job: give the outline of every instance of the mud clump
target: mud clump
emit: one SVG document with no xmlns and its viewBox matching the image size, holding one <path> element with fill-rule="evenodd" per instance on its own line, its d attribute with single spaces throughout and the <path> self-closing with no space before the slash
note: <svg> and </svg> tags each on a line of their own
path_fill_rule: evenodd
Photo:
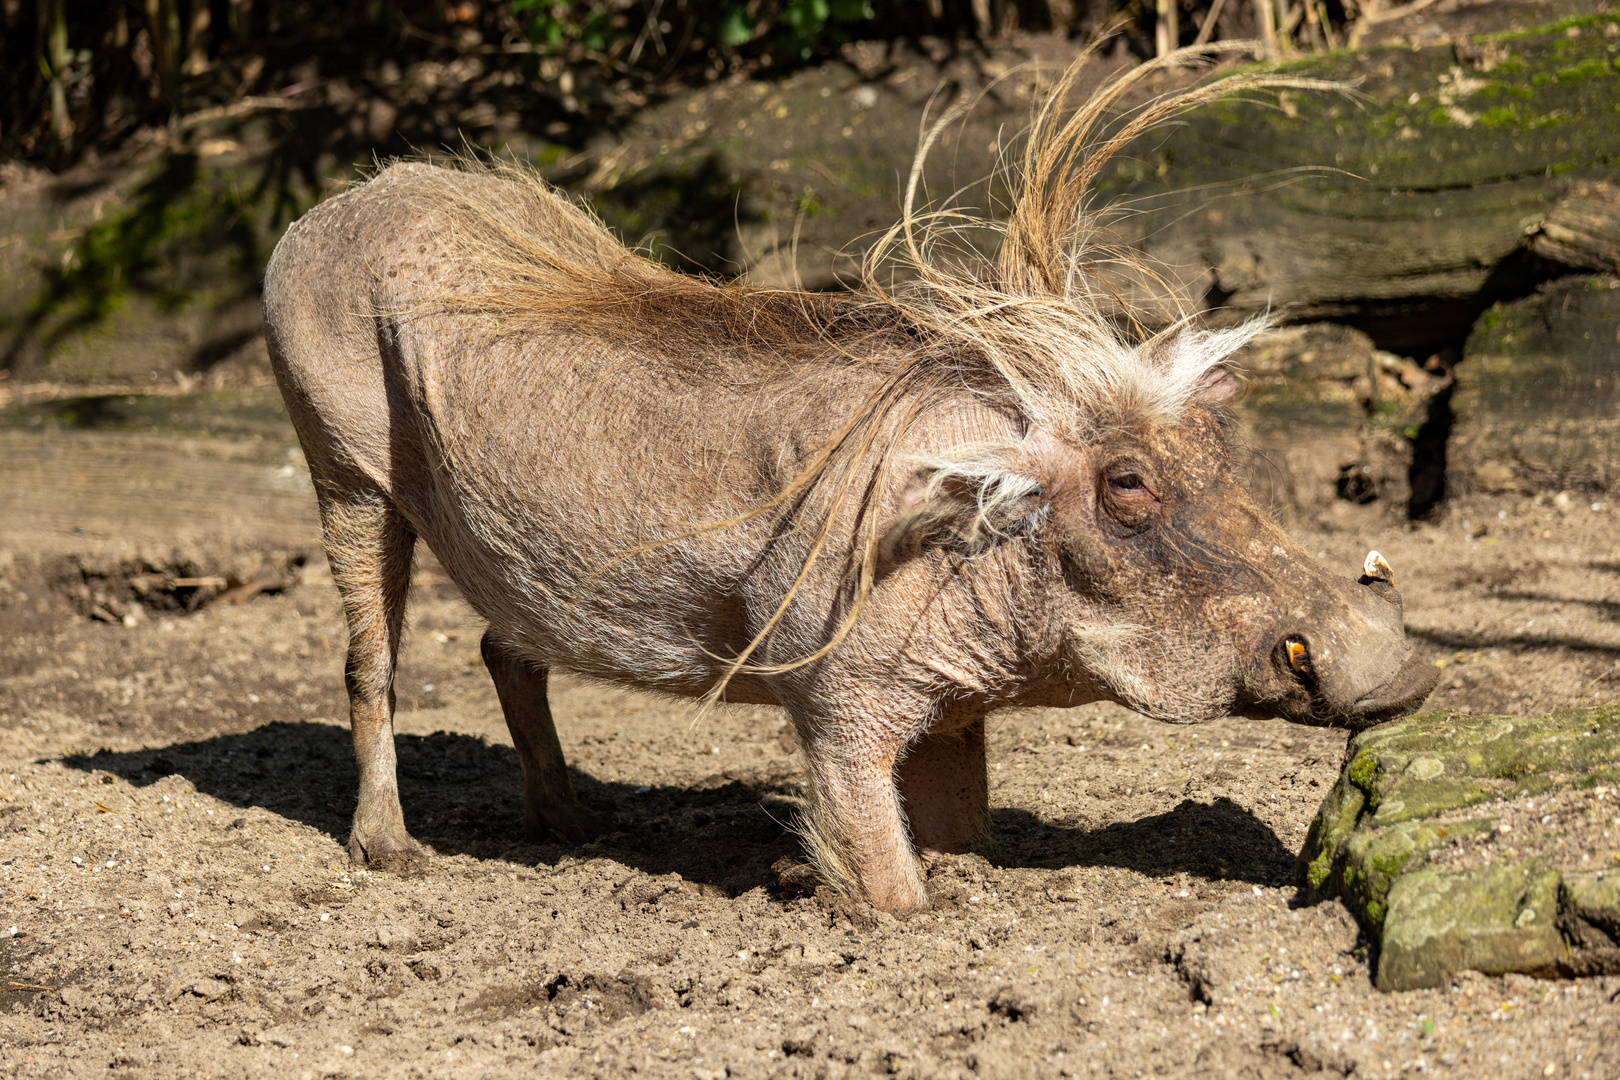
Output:
<svg viewBox="0 0 1620 1080">
<path fill-rule="evenodd" d="M 184 559 L 166 563 L 136 560 L 107 565 L 84 559 L 72 559 L 56 574 L 55 587 L 80 615 L 100 622 L 133 625 L 149 614 L 189 615 L 216 601 L 237 605 L 261 594 L 276 594 L 298 585 L 308 556 L 301 552 L 264 552 L 256 570 L 207 571 L 196 562 Z"/>
</svg>

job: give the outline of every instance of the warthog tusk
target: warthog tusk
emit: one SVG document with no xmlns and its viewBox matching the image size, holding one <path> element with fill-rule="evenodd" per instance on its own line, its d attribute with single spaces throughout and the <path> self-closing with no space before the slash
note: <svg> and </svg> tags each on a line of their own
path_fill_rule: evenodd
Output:
<svg viewBox="0 0 1620 1080">
<path fill-rule="evenodd" d="M 1292 669 L 1300 675 L 1308 675 L 1312 672 L 1307 648 L 1304 643 L 1296 639 L 1288 639 L 1285 645 L 1288 661 Z"/>
<path fill-rule="evenodd" d="M 1375 550 L 1370 550 L 1367 555 L 1364 562 L 1364 575 L 1369 578 L 1393 584 L 1394 580 L 1393 570 L 1382 554 Z"/>
</svg>

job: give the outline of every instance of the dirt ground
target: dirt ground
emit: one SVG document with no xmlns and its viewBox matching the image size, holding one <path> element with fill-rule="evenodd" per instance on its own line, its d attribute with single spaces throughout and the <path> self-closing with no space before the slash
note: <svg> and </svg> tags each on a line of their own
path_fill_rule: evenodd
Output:
<svg viewBox="0 0 1620 1080">
<path fill-rule="evenodd" d="M 1464 975 L 1440 990 L 1381 995 L 1370 985 L 1366 944 L 1340 905 L 1295 906 L 1292 860 L 1340 762 L 1345 735 L 1262 721 L 1167 727 L 1110 706 L 1003 714 L 991 735 L 995 853 L 947 860 L 931 872 L 932 911 L 901 920 L 793 882 L 772 868 L 800 851 L 788 828 L 805 789 L 782 715 L 767 708 L 726 708 L 699 718 L 688 705 L 563 678 L 553 684 L 558 724 L 583 800 L 616 816 L 623 829 L 582 849 L 520 840 L 518 766 L 477 651 L 481 627 L 433 565 L 424 562 L 399 679 L 398 751 L 407 824 L 438 856 L 411 877 L 350 870 L 342 848 L 356 789 L 341 688 L 342 621 L 318 545 L 308 478 L 267 388 L 208 398 L 99 398 L 11 407 L 0 431 L 0 1077 L 793 1076 L 1441 1076 L 1620 1077 L 1620 978 L 1559 982 Z M 1568 496 L 1469 496 L 1420 526 L 1343 502 L 1295 529 L 1314 553 L 1351 575 L 1370 546 L 1395 566 L 1413 633 L 1445 670 L 1433 706 L 1519 713 L 1620 699 L 1620 507 Z M 1620 816 L 1605 840 L 1620 853 Z"/>
</svg>

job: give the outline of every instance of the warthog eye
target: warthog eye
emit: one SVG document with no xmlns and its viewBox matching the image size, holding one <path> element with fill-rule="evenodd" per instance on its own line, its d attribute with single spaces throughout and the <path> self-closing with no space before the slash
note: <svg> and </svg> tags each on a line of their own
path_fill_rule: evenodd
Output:
<svg viewBox="0 0 1620 1080">
<path fill-rule="evenodd" d="M 1110 477 L 1109 483 L 1113 490 L 1123 492 L 1144 490 L 1146 486 L 1139 475 L 1131 472 Z"/>
<path fill-rule="evenodd" d="M 1121 462 L 1103 473 L 1102 507 L 1110 518 L 1132 530 L 1138 530 L 1147 526 L 1159 510 L 1160 499 L 1146 473 L 1136 464 Z"/>
</svg>

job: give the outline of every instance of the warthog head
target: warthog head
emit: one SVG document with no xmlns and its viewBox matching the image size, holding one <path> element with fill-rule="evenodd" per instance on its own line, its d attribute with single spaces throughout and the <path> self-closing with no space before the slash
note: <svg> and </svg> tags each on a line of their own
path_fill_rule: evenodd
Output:
<svg viewBox="0 0 1620 1080">
<path fill-rule="evenodd" d="M 1271 519 L 1234 475 L 1224 403 L 1238 387 L 1217 356 L 1230 343 L 1214 335 L 1184 334 L 1179 345 L 1195 354 L 1193 375 L 1173 358 L 1119 355 L 1111 371 L 1168 389 L 1175 378 L 1191 384 L 1181 400 L 1148 394 L 1120 409 L 1117 390 L 1085 424 L 1036 423 L 1020 441 L 972 448 L 921 464 L 900 530 L 920 528 L 967 554 L 1009 564 L 1015 582 L 1009 615 L 1060 674 L 1049 701 L 1111 699 L 1159 720 L 1191 722 L 1233 714 L 1359 729 L 1409 712 L 1433 689 L 1437 674 L 1404 637 L 1401 600 L 1387 562 L 1371 552 L 1360 580 L 1330 576 Z"/>
<path fill-rule="evenodd" d="M 1122 298 L 1164 277 L 1098 239 L 1107 227 L 1088 206 L 1089 187 L 1108 157 L 1157 121 L 1223 92 L 1264 87 L 1335 88 L 1279 76 L 1240 75 L 1153 100 L 1110 130 L 1109 111 L 1159 64 L 1150 63 L 1104 86 L 1071 114 L 1061 108 L 1078 68 L 1073 66 L 1037 116 L 1014 185 L 1016 195 L 993 266 L 968 276 L 954 269 L 963 261 L 932 257 L 928 230 L 897 226 L 915 280 L 900 293 L 881 296 L 949 355 L 941 370 L 983 374 L 981 396 L 1003 408 L 1019 438 L 949 452 L 919 463 L 890 544 L 916 548 L 915 528 L 975 551 L 1028 548 L 1013 559 L 1009 619 L 1056 670 L 1050 701 L 1111 699 L 1161 720 L 1188 722 L 1226 715 L 1274 716 L 1315 724 L 1365 727 L 1413 710 L 1435 685 L 1437 670 L 1421 661 L 1403 633 L 1401 602 L 1387 564 L 1373 553 L 1359 582 L 1328 575 L 1262 510 L 1234 476 L 1227 407 L 1242 385 L 1227 364 L 1234 352 L 1265 327 L 1262 319 L 1223 332 L 1190 329 L 1192 305 L 1156 335 L 1121 333 L 1155 321 Z M 1122 261 L 1126 283 L 1103 284 Z"/>
</svg>

